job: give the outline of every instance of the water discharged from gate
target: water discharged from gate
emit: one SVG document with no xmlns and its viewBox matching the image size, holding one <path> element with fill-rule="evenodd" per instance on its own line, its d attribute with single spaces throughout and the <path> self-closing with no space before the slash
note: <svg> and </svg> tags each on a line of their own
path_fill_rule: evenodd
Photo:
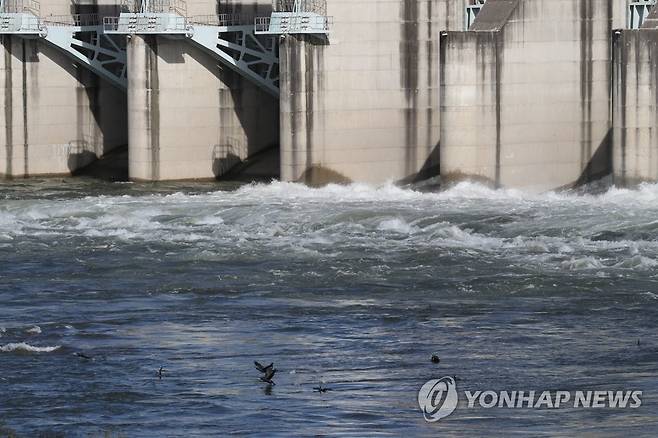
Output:
<svg viewBox="0 0 658 438">
<path fill-rule="evenodd" d="M 391 434 L 436 432 L 436 425 L 425 424 L 416 402 L 417 391 L 428 379 L 457 374 L 460 389 L 524 390 L 639 389 L 645 393 L 641 410 L 504 411 L 457 411 L 440 426 L 442 431 L 486 433 L 495 420 L 496 430 L 578 434 L 596 423 L 599 431 L 656 430 L 658 295 L 658 185 L 644 185 L 634 190 L 610 189 L 598 194 L 528 194 L 516 191 L 494 191 L 469 182 L 434 194 L 391 186 L 330 186 L 318 189 L 283 183 L 220 188 L 216 185 L 149 185 L 46 181 L 13 181 L 0 188 L 0 375 L 4 392 L 0 405 L 0 426 L 28 435 L 41 431 L 65 431 L 83 434 L 112 430 L 130 436 L 164 435 L 207 436 L 231 432 L 284 434 L 292 428 L 303 434 L 342 432 L 359 436 L 374 428 Z M 258 381 L 252 360 L 276 362 L 278 383 L 269 391 Z M 334 390 L 321 395 L 312 391 L 321 381 Z M 160 365 L 168 371 L 162 381 L 154 376 Z M 438 366 L 428 360 L 433 352 L 442 357 Z M 83 361 L 75 351 L 93 357 Z"/>
</svg>

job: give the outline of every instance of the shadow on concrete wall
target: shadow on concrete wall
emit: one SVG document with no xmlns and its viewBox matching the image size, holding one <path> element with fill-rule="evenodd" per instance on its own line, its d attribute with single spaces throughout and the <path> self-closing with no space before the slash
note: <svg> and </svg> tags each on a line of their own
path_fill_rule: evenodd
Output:
<svg viewBox="0 0 658 438">
<path fill-rule="evenodd" d="M 273 146 L 259 151 L 244 160 L 234 154 L 228 154 L 214 157 L 213 162 L 213 172 L 216 176 L 216 180 L 233 181 L 255 181 L 260 180 L 268 182 L 279 177 L 280 159 L 279 146 Z"/>
<path fill-rule="evenodd" d="M 435 145 L 418 172 L 399 181 L 402 184 L 414 184 L 433 178 L 438 177 L 440 173 L 440 142 Z"/>
<path fill-rule="evenodd" d="M 221 134 L 217 144 L 213 150 L 213 173 L 217 179 L 225 179 L 224 175 L 234 175 L 238 169 L 244 169 L 260 157 L 264 157 L 261 152 L 270 151 L 275 148 L 279 151 L 279 139 L 278 132 L 279 122 L 278 101 L 235 72 L 224 66 L 200 50 L 185 44 L 184 49 L 186 54 L 203 66 L 229 89 L 219 89 L 220 95 L 220 103 L 218 119 L 222 119 L 222 112 L 228 110 L 234 114 L 240 124 L 235 129 L 246 136 L 246 142 L 238 140 L 231 142 L 231 135 Z M 269 105 L 272 109 L 272 120 L 265 121 L 269 126 L 264 126 L 262 122 L 263 118 L 260 113 L 255 115 L 253 111 L 261 111 Z M 270 177 L 276 178 L 280 175 L 278 166 Z M 224 125 L 220 129 L 231 130 L 230 126 Z M 269 130 L 273 131 L 269 139 L 266 137 Z M 244 155 L 248 160 L 243 160 Z M 227 100 L 229 94 L 231 98 Z"/>
<path fill-rule="evenodd" d="M 39 43 L 38 47 L 42 54 L 75 79 L 80 85 L 76 91 L 76 117 L 77 121 L 75 131 L 70 133 L 71 143 L 89 143 L 89 147 L 79 150 L 81 148 L 69 148 L 68 167 L 72 173 L 76 173 L 79 169 L 87 167 L 92 162 L 116 148 L 127 145 L 127 97 L 124 91 L 119 90 L 86 68 L 72 61 L 67 54 L 45 43 Z M 71 1 L 70 9 L 72 14 L 98 14 L 102 16 L 114 16 L 119 14 L 119 6 L 78 5 Z M 123 174 L 127 174 L 128 164 L 126 160 L 125 169 L 117 169 L 117 179 L 121 179 Z M 92 39 L 92 35 L 79 34 L 81 39 Z M 94 120 L 89 120 L 88 113 L 92 116 Z M 98 130 L 92 127 L 96 125 Z"/>
<path fill-rule="evenodd" d="M 613 169 L 613 129 L 610 128 L 592 156 L 587 165 L 574 185 L 576 186 L 583 185 L 602 178 L 611 174 Z"/>
<path fill-rule="evenodd" d="M 60 68 L 78 81 L 81 86 L 78 90 L 77 115 L 77 132 L 71 133 L 71 138 L 96 142 L 101 149 L 99 153 L 103 155 L 116 147 L 127 144 L 127 97 L 125 92 L 117 89 L 89 70 L 74 63 L 66 55 L 44 43 L 39 43 L 39 50 Z M 88 131 L 85 126 L 84 105 L 87 104 L 94 122 L 102 134 L 102 138 L 88 139 Z M 83 93 L 87 99 L 81 98 Z"/>
<path fill-rule="evenodd" d="M 110 181 L 128 181 L 129 177 L 128 172 L 129 167 L 128 158 L 128 146 L 123 146 L 113 150 L 109 153 L 99 159 L 92 152 L 93 158 L 91 162 L 84 166 L 71 169 L 74 176 L 85 176 Z M 74 154 L 70 155 L 69 159 L 70 165 L 78 165 L 88 159 L 85 152 L 78 155 Z"/>
<path fill-rule="evenodd" d="M 251 3 L 243 2 L 239 4 L 230 3 L 230 1 L 218 0 L 216 9 L 218 14 L 238 14 L 252 16 L 257 14 L 265 16 L 271 15 L 273 8 L 271 3 L 267 4 L 259 3 L 252 1 Z"/>
<path fill-rule="evenodd" d="M 80 0 L 72 0 L 70 3 L 70 12 L 72 15 L 77 14 L 98 14 L 101 19 L 107 16 L 118 16 L 120 13 L 120 5 L 98 5 L 98 0 L 91 0 L 86 3 L 89 3 L 84 5 L 78 4 Z"/>
<path fill-rule="evenodd" d="M 98 158 L 94 152 L 90 151 L 83 151 L 69 154 L 67 162 L 69 170 L 73 173 L 79 169 L 87 166 L 93 162 Z"/>
</svg>

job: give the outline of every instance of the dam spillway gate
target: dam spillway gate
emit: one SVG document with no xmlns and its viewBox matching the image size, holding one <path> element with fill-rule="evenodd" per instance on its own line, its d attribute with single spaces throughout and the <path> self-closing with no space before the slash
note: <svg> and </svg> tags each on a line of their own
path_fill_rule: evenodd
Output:
<svg viewBox="0 0 658 438">
<path fill-rule="evenodd" d="M 65 53 L 77 63 L 87 68 L 123 90 L 127 88 L 125 43 L 103 32 L 103 26 L 97 14 L 81 14 L 40 17 L 40 3 L 35 0 L 4 0 L 0 6 L 0 34 L 17 36 L 29 39 L 41 39 Z"/>
<path fill-rule="evenodd" d="M 238 14 L 225 14 L 186 17 L 186 3 L 182 0 L 152 0 L 122 1 L 120 17 L 101 17 L 97 14 L 81 14 L 40 17 L 40 3 L 36 0 L 5 0 L 0 3 L 0 35 L 13 35 L 30 39 L 42 39 L 65 53 L 77 63 L 105 79 L 122 90 L 127 90 L 127 76 L 125 36 L 138 35 L 157 35 L 166 37 L 187 39 L 227 67 L 248 79 L 275 97 L 279 96 L 279 71 L 278 38 L 283 35 L 292 34 L 328 35 L 331 18 L 326 16 L 326 0 L 282 0 L 270 17 L 251 17 Z"/>
</svg>

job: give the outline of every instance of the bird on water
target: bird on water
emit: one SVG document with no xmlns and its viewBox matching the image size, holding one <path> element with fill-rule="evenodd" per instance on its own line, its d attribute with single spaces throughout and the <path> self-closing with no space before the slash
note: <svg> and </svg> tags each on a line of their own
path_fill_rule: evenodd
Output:
<svg viewBox="0 0 658 438">
<path fill-rule="evenodd" d="M 270 385 L 275 385 L 275 383 L 272 379 L 277 370 L 273 368 L 269 368 L 265 373 L 264 376 L 260 377 L 261 381 L 269 384 Z"/>
<path fill-rule="evenodd" d="M 332 388 L 327 388 L 321 384 L 317 387 L 315 387 L 313 388 L 315 392 L 324 393 L 332 390 L 330 389 Z"/>
<path fill-rule="evenodd" d="M 167 371 L 161 366 L 158 371 L 157 374 L 158 378 L 161 379 L 162 379 L 165 371 Z"/>
<path fill-rule="evenodd" d="M 431 362 L 435 364 L 441 363 L 440 362 L 440 358 L 435 354 L 434 353 L 431 357 Z"/>
</svg>

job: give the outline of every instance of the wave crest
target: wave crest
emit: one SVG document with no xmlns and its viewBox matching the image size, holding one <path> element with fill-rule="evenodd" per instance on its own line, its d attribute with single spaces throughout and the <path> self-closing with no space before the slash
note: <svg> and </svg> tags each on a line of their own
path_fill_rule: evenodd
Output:
<svg viewBox="0 0 658 438">
<path fill-rule="evenodd" d="M 1 346 L 0 347 L 0 351 L 5 352 L 32 352 L 37 353 L 48 352 L 52 352 L 58 350 L 62 346 L 47 346 L 41 347 L 35 346 L 22 342 L 18 343 L 11 343 Z"/>
</svg>

